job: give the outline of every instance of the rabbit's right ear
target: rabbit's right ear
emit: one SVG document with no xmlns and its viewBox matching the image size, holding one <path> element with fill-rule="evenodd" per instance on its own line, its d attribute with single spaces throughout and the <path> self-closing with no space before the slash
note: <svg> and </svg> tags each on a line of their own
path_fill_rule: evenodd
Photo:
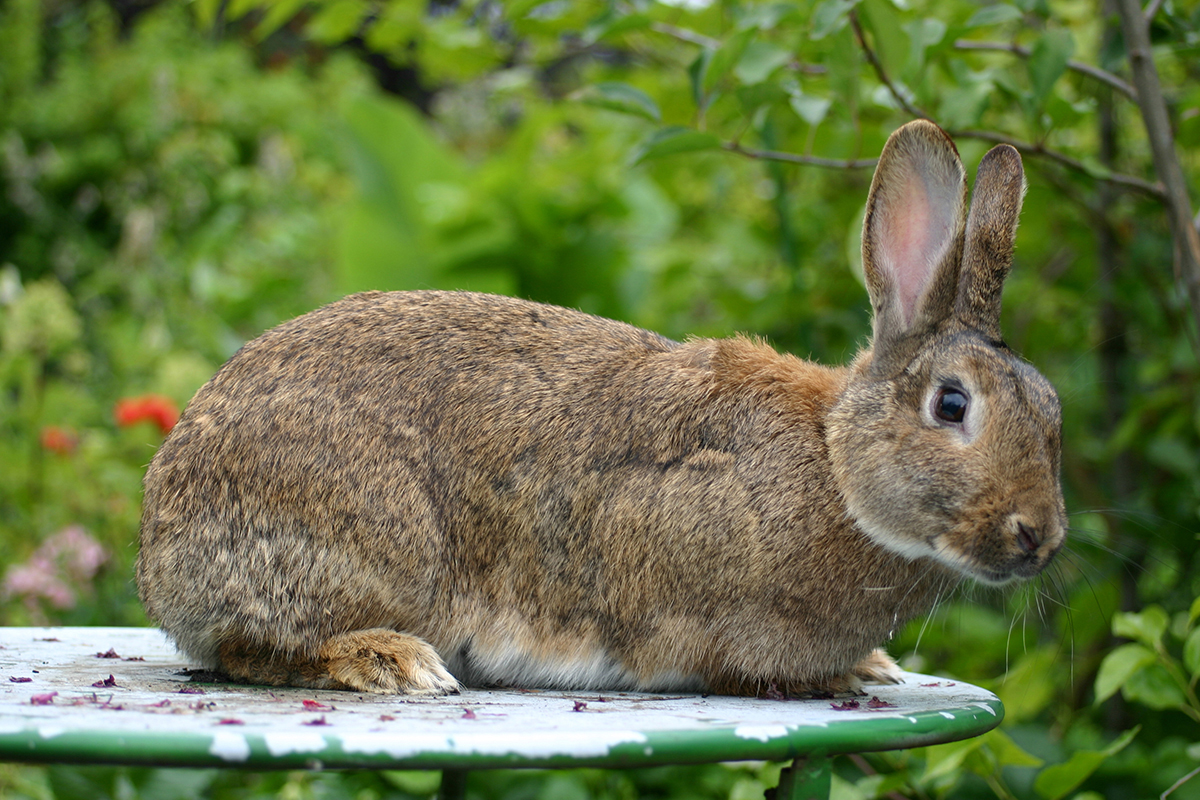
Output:
<svg viewBox="0 0 1200 800">
<path fill-rule="evenodd" d="M 931 329 L 954 313 L 964 235 L 966 192 L 965 173 L 953 142 L 938 126 L 926 120 L 912 121 L 894 132 L 884 147 L 872 183 L 866 209 L 862 241 L 863 269 L 873 308 L 873 350 L 871 373 L 880 379 L 894 376 L 909 362 Z"/>
</svg>

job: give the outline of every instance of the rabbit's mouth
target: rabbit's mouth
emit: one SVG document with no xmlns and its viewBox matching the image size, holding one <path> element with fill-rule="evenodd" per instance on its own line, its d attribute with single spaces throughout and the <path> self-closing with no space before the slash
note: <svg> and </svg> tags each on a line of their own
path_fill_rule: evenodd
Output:
<svg viewBox="0 0 1200 800">
<path fill-rule="evenodd" d="M 935 558 L 982 583 L 1001 585 L 1017 580 L 1026 580 L 1035 577 L 1045 569 L 1062 547 L 1064 540 L 1064 526 L 1052 522 L 1036 525 L 1022 515 L 1012 514 L 986 535 L 981 536 L 979 531 L 950 531 L 934 541 Z"/>
</svg>

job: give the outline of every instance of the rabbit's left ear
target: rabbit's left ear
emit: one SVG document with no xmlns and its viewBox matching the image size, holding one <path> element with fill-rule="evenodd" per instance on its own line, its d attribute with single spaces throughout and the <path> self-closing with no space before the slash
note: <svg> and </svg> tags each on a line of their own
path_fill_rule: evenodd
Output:
<svg viewBox="0 0 1200 800">
<path fill-rule="evenodd" d="M 864 274 L 874 310 L 871 371 L 883 379 L 903 370 L 937 325 L 954 314 L 958 291 L 966 196 L 965 174 L 953 142 L 938 126 L 926 120 L 915 120 L 895 131 L 884 147 L 872 183 L 864 220 L 862 247 Z"/>
<path fill-rule="evenodd" d="M 965 324 L 978 330 L 994 341 L 1002 341 L 999 327 L 1002 287 L 1011 267 L 1017 225 L 1025 190 L 1024 176 L 1021 158 L 1017 150 L 1008 145 L 999 145 L 985 154 L 978 169 L 968 218 L 955 314 Z"/>
</svg>

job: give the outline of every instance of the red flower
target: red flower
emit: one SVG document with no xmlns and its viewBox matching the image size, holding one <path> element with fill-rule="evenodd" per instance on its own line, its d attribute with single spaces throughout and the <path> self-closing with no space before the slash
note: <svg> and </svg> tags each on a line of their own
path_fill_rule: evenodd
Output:
<svg viewBox="0 0 1200 800">
<path fill-rule="evenodd" d="M 171 399 L 161 395 L 145 395 L 140 397 L 123 398 L 117 402 L 114 411 L 117 424 L 122 427 L 129 427 L 144 421 L 154 422 L 164 435 L 170 431 L 178 420 L 179 412 L 175 404 Z"/>
<path fill-rule="evenodd" d="M 78 444 L 78 438 L 74 432 L 69 429 L 58 426 L 44 426 L 40 434 L 40 441 L 43 448 L 60 455 L 69 455 L 75 450 Z"/>
</svg>

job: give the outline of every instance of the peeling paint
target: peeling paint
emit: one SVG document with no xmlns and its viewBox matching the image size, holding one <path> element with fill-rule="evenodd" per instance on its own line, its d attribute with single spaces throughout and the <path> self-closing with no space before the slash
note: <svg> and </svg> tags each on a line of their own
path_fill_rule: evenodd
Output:
<svg viewBox="0 0 1200 800">
<path fill-rule="evenodd" d="M 743 725 L 735 728 L 734 733 L 735 736 L 742 739 L 752 739 L 764 742 L 779 738 L 786 738 L 788 734 L 788 727 L 781 725 Z"/>
<path fill-rule="evenodd" d="M 208 750 L 209 753 L 227 762 L 244 762 L 249 758 L 251 751 L 249 744 L 245 736 L 222 731 L 213 734 L 212 742 Z"/>
<path fill-rule="evenodd" d="M 326 737 L 317 733 L 288 731 L 286 732 L 268 732 L 263 737 L 267 748 L 271 755 L 278 757 L 282 755 L 320 753 L 330 745 Z"/>
</svg>

